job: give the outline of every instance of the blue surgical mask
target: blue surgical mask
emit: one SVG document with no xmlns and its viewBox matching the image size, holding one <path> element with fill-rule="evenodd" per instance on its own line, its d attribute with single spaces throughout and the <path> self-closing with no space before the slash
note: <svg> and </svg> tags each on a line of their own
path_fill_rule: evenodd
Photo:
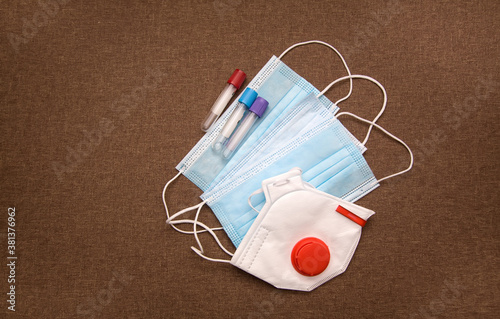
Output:
<svg viewBox="0 0 500 319">
<path fill-rule="evenodd" d="M 316 94 L 320 93 L 314 86 L 306 81 L 287 66 L 280 60 L 274 56 L 247 86 L 256 91 L 258 95 L 269 102 L 268 108 L 254 128 L 247 134 L 247 138 L 243 141 L 229 161 L 212 149 L 211 145 L 214 141 L 235 107 L 237 98 L 216 124 L 212 127 L 176 167 L 184 175 L 202 190 L 206 191 L 219 174 L 232 163 L 238 162 L 241 157 L 254 147 L 255 143 L 284 112 L 310 93 Z M 320 100 L 323 105 L 335 113 L 339 108 L 323 96 Z"/>
<path fill-rule="evenodd" d="M 260 141 L 256 143 L 256 152 L 241 160 L 227 177 L 204 193 L 201 197 L 208 205 L 216 215 L 235 246 L 237 247 L 250 227 L 257 214 L 249 205 L 246 200 L 253 190 L 257 189 L 263 180 L 284 173 L 295 167 L 300 167 L 304 172 L 304 180 L 310 183 L 318 189 L 337 197 L 352 201 L 362 197 L 379 185 L 376 179 L 361 153 L 360 149 L 353 142 L 347 130 L 328 110 L 324 108 L 315 96 L 311 95 L 295 106 L 292 112 L 302 109 L 306 112 L 299 112 L 290 119 L 290 123 L 282 126 L 275 136 L 266 141 L 267 136 Z M 252 199 L 258 210 L 265 202 L 263 195 L 257 195 Z M 272 147 L 274 141 L 285 140 L 278 149 Z M 291 119 L 305 118 L 300 122 L 306 124 L 302 127 Z M 312 120 L 300 113 L 317 114 Z M 289 133 L 294 127 L 297 132 Z"/>
<path fill-rule="evenodd" d="M 230 180 L 240 172 L 234 169 L 237 165 L 249 160 L 259 150 L 279 149 L 282 143 L 286 143 L 290 139 L 282 133 L 287 130 L 279 130 L 279 124 L 284 120 L 285 114 L 290 114 L 296 105 L 300 105 L 311 93 L 318 96 L 313 103 L 320 106 L 328 117 L 318 118 L 318 122 L 309 122 L 306 118 L 295 117 L 312 126 L 316 125 L 312 131 L 308 131 L 304 127 L 296 139 L 304 141 L 303 137 L 312 132 L 318 133 L 320 128 L 325 129 L 326 125 L 319 125 L 321 121 L 331 120 L 338 109 L 337 105 L 341 100 L 334 104 L 321 94 L 318 90 L 283 63 L 280 58 L 297 45 L 288 49 L 278 58 L 273 57 L 251 82 L 248 87 L 257 91 L 259 95 L 269 101 L 269 107 L 258 125 L 235 153 L 229 162 L 218 153 L 214 152 L 210 146 L 227 120 L 235 106 L 236 102 L 231 105 L 229 109 L 204 137 L 197 144 L 181 162 L 177 167 L 180 173 L 176 177 L 183 174 L 194 183 L 203 190 L 213 194 L 225 183 L 233 186 L 240 184 Z M 313 181 L 318 183 L 318 188 L 331 192 L 340 197 L 344 192 L 349 199 L 355 200 L 375 188 L 377 183 L 363 188 L 359 185 L 365 185 L 375 179 L 368 166 L 361 155 L 354 154 L 352 149 L 356 149 L 359 154 L 365 150 L 364 146 L 355 139 L 341 124 L 335 146 L 347 149 L 337 153 L 322 153 L 321 157 L 313 158 L 305 157 L 304 168 L 305 172 Z M 241 210 L 233 214 L 216 214 L 235 244 L 239 243 L 254 216 Z M 277 134 L 272 143 L 264 143 L 269 135 L 276 127 L 281 134 Z M 317 171 L 324 166 L 332 175 L 332 179 Z M 316 147 L 308 143 L 309 150 L 305 148 L 308 153 Z M 346 183 L 342 183 L 352 176 L 357 177 Z M 284 151 L 280 149 L 279 155 L 285 155 Z M 204 193 L 203 198 L 208 198 Z M 342 141 L 343 145 L 337 142 Z"/>
</svg>

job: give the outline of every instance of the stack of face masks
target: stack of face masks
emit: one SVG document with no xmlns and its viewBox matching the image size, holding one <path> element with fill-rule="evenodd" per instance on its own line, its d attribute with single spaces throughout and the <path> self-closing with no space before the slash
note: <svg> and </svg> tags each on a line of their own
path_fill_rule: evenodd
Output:
<svg viewBox="0 0 500 319">
<path fill-rule="evenodd" d="M 179 173 L 164 186 L 163 199 L 169 223 L 180 232 L 194 234 L 200 249 L 192 248 L 203 258 L 215 261 L 228 261 L 206 257 L 197 235 L 202 232 L 209 232 L 225 252 L 232 256 L 228 249 L 222 246 L 214 232 L 222 228 L 210 228 L 197 220 L 202 206 L 206 204 L 212 209 L 230 239 L 238 249 L 232 263 L 280 288 L 310 290 L 331 278 L 332 270 L 327 268 L 322 271 L 321 280 L 309 280 L 295 268 L 296 272 L 306 285 L 284 284 L 278 280 L 267 280 L 261 271 L 252 272 L 239 257 L 242 251 L 248 249 L 248 241 L 255 236 L 255 221 L 269 215 L 270 211 L 263 215 L 270 203 L 270 194 L 255 194 L 251 202 L 247 199 L 256 190 L 264 186 L 263 182 L 286 173 L 296 167 L 301 168 L 300 183 L 294 185 L 300 188 L 304 185 L 327 198 L 350 208 L 366 219 L 371 215 L 358 206 L 350 204 L 378 187 L 381 180 L 401 174 L 412 168 L 413 156 L 408 169 L 381 179 L 376 179 L 362 154 L 366 150 L 365 144 L 374 125 L 401 143 L 411 152 L 407 145 L 375 123 L 385 110 L 387 95 L 382 85 L 372 78 L 361 75 L 352 75 L 343 58 L 335 48 L 321 41 L 309 41 L 294 45 L 285 51 L 279 58 L 273 57 L 247 86 L 269 102 L 267 110 L 230 159 L 226 159 L 211 147 L 237 103 L 238 98 L 177 166 Z M 280 58 L 297 46 L 315 43 L 327 46 L 339 55 L 349 75 L 332 82 L 322 93 L 283 63 Z M 359 78 L 371 81 L 380 87 L 384 95 L 383 107 L 372 123 L 349 113 L 336 114 L 339 109 L 337 104 L 348 98 L 352 91 L 352 78 Z M 165 200 L 166 189 L 181 173 L 203 190 L 201 203 L 170 216 Z M 341 115 L 350 115 L 370 124 L 369 132 L 362 144 L 336 119 Z M 348 95 L 334 104 L 323 95 L 332 85 L 348 79 L 351 85 Z M 300 223 L 310 230 L 325 222 L 321 214 Z M 179 220 L 175 218 L 193 209 L 197 209 L 195 220 Z M 175 225 L 184 223 L 193 224 L 193 231 L 182 230 Z M 265 236 L 260 234 L 257 240 L 267 247 Z M 272 224 L 285 216 L 279 213 Z M 327 247 L 332 240 L 320 241 Z M 295 225 L 286 232 L 297 232 Z M 337 261 L 327 263 L 332 267 Z M 348 262 L 351 257 L 342 257 Z M 330 203 L 320 211 L 329 208 Z M 280 274 L 280 269 L 275 270 L 276 274 Z M 269 251 L 272 259 L 272 246 Z M 335 254 L 329 256 L 334 259 Z"/>
</svg>

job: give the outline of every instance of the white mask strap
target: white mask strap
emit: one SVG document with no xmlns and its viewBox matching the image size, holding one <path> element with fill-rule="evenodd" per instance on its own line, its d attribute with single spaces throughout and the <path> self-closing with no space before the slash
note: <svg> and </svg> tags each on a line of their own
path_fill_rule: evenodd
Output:
<svg viewBox="0 0 500 319">
<path fill-rule="evenodd" d="M 167 223 L 171 224 L 186 223 L 193 223 L 193 231 L 189 233 L 194 235 L 200 249 L 200 250 L 194 247 L 190 248 L 203 258 L 211 261 L 226 262 L 230 262 L 229 260 L 215 259 L 207 257 L 203 255 L 204 251 L 200 241 L 198 237 L 198 234 L 205 231 L 210 233 L 216 242 L 223 251 L 228 255 L 233 256 L 233 254 L 223 246 L 218 237 L 213 231 L 214 229 L 209 228 L 204 224 L 198 221 L 199 216 L 200 212 L 206 201 L 205 201 L 188 208 L 182 210 L 174 214 L 167 219 Z M 195 209 L 197 209 L 196 215 L 194 220 L 173 220 L 177 217 Z M 200 226 L 204 228 L 204 230 L 197 230 L 197 226 Z"/>
<path fill-rule="evenodd" d="M 259 189 L 253 192 L 248 198 L 248 203 L 249 205 L 255 212 L 260 213 L 260 211 L 259 211 L 252 205 L 251 200 L 252 197 L 258 194 L 263 193 L 263 189 L 261 189 L 263 188 Z"/>
<path fill-rule="evenodd" d="M 350 79 L 350 81 L 355 78 L 368 80 L 377 85 L 382 91 L 384 100 L 383 101 L 382 107 L 380 111 L 374 119 L 373 122 L 374 123 L 379 119 L 384 112 L 387 104 L 387 93 L 383 85 L 379 82 L 373 78 L 365 75 L 350 75 L 337 79 L 331 83 L 321 92 L 317 96 L 318 98 L 330 89 L 334 85 L 338 83 L 347 79 Z M 373 127 L 373 123 L 369 128 L 366 136 L 362 143 L 364 145 L 367 143 Z"/>
<path fill-rule="evenodd" d="M 192 221 L 190 220 L 183 220 L 183 222 L 178 221 L 172 222 L 170 216 L 168 208 L 165 197 L 168 186 L 182 174 L 181 170 L 177 175 L 167 182 L 163 189 L 162 196 L 162 198 L 167 218 L 167 224 L 169 224 L 177 231 L 184 234 L 192 234 L 192 231 L 186 231 L 179 228 L 175 226 L 175 224 L 192 223 Z M 219 228 L 209 228 L 213 231 L 216 231 L 224 229 L 221 227 L 217 227 Z M 209 230 L 200 230 L 199 233 L 207 232 Z"/>
<path fill-rule="evenodd" d="M 211 258 L 204 255 L 203 254 L 201 251 L 196 248 L 192 246 L 191 248 L 197 255 L 206 260 L 214 262 L 230 263 L 232 261 L 224 259 Z"/>
<path fill-rule="evenodd" d="M 379 125 L 372 121 L 367 120 L 356 115 L 348 112 L 342 112 L 336 115 L 337 118 L 342 115 L 348 115 L 353 117 L 361 121 L 372 125 L 376 127 L 386 134 L 390 137 L 402 144 L 408 151 L 410 155 L 410 163 L 408 168 L 397 173 L 378 179 L 378 182 L 403 174 L 407 172 L 412 168 L 414 161 L 413 153 L 406 143 L 404 142 L 399 138 L 389 132 Z"/>
<path fill-rule="evenodd" d="M 197 229 L 197 223 L 201 209 L 205 205 L 206 201 L 202 201 L 204 202 L 200 203 L 194 220 L 193 229 L 194 235 L 199 247 L 199 251 L 203 254 L 204 250 L 200 241 L 198 237 Z M 212 232 L 212 235 L 221 249 L 227 254 L 232 257 L 234 253 L 229 252 L 220 242 L 216 234 Z M 194 251 L 197 248 L 191 247 Z"/>
<path fill-rule="evenodd" d="M 326 46 L 335 52 L 340 58 L 349 76 L 350 74 L 351 76 L 351 72 L 346 63 L 344 58 L 341 54 L 336 48 L 329 44 L 325 42 L 318 40 L 310 40 L 312 41 L 308 41 L 297 43 L 291 46 L 284 51 L 284 52 L 277 58 L 281 60 L 288 52 L 295 48 L 299 46 L 311 44 L 316 43 L 316 44 L 320 44 Z M 336 105 L 346 100 L 351 95 L 352 91 L 352 79 L 350 79 L 350 86 L 348 94 L 344 97 L 335 102 Z"/>
</svg>

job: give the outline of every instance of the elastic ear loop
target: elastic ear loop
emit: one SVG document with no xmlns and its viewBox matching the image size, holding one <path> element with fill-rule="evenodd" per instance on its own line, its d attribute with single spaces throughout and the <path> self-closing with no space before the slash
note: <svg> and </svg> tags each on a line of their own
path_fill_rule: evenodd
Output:
<svg viewBox="0 0 500 319">
<path fill-rule="evenodd" d="M 345 76 L 337 79 L 331 83 L 321 92 L 317 95 L 317 99 L 318 98 L 330 89 L 334 85 L 338 83 L 347 79 L 350 79 L 350 81 L 355 78 L 364 79 L 370 81 L 375 84 L 380 88 L 383 93 L 383 98 L 384 98 L 381 110 L 374 119 L 372 123 L 375 123 L 381 116 L 384 112 L 387 104 L 387 93 L 383 85 L 379 82 L 373 78 L 365 75 L 348 75 L 350 76 Z M 365 145 L 367 142 L 371 133 L 374 124 L 372 124 L 369 128 L 366 136 L 361 145 Z M 348 112 L 343 112 L 346 113 Z"/>
<path fill-rule="evenodd" d="M 248 203 L 249 205 L 255 212 L 260 213 L 260 211 L 259 211 L 252 205 L 251 200 L 252 197 L 258 194 L 263 193 L 263 189 L 261 189 L 263 188 L 259 189 L 253 192 L 248 198 Z"/>
<path fill-rule="evenodd" d="M 203 255 L 204 251 L 198 236 L 199 233 L 206 231 L 210 233 L 216 242 L 223 251 L 232 257 L 234 255 L 224 247 L 220 241 L 217 235 L 212 230 L 202 223 L 198 221 L 199 216 L 200 212 L 206 201 L 203 202 L 188 208 L 182 210 L 174 214 L 167 219 L 167 223 L 171 224 L 180 222 L 182 221 L 172 221 L 177 217 L 195 209 L 198 209 L 194 220 L 181 220 L 186 221 L 193 223 L 193 232 L 190 233 L 194 235 L 200 249 L 193 247 L 190 248 L 201 257 L 207 260 L 218 262 L 224 262 L 229 263 L 229 260 L 217 259 L 211 258 Z M 206 229 L 202 231 L 198 231 L 197 228 L 198 225 Z"/>
<path fill-rule="evenodd" d="M 198 249 L 193 246 L 191 248 L 193 251 L 201 257 L 205 259 L 210 261 L 217 262 L 230 263 L 230 260 L 220 259 L 211 258 L 204 255 L 204 251 L 201 243 L 198 237 L 197 229 L 197 222 L 201 209 L 206 202 L 207 201 L 203 201 L 200 205 L 198 209 L 194 220 L 195 222 L 193 225 L 193 230 L 196 241 L 198 243 L 199 249 Z M 218 244 L 221 249 L 230 256 L 232 257 L 234 255 L 226 249 L 220 242 L 216 234 L 212 232 L 211 233 L 212 235 Z"/>
<path fill-rule="evenodd" d="M 166 202 L 165 196 L 167 187 L 176 179 L 182 174 L 182 170 L 180 172 L 167 182 L 163 189 L 162 196 L 162 198 L 164 206 L 166 213 L 167 219 L 166 223 L 171 225 L 171 227 L 175 229 L 177 231 L 184 234 L 193 234 L 193 232 L 191 231 L 186 231 L 179 228 L 174 225 L 176 224 L 193 223 L 193 221 L 191 220 L 185 220 L 171 221 L 170 215 L 168 209 Z M 209 228 L 201 222 L 197 222 L 206 230 L 200 230 L 199 233 L 202 233 L 208 231 L 208 229 L 215 231 L 222 230 L 223 228 L 224 227 L 213 228 Z"/>
<path fill-rule="evenodd" d="M 361 121 L 372 125 L 376 127 L 386 134 L 390 137 L 402 144 L 408 151 L 410 155 L 410 162 L 409 167 L 404 170 L 377 180 L 379 183 L 384 180 L 403 174 L 407 172 L 412 168 L 414 161 L 413 153 L 406 143 L 396 136 L 389 132 L 378 124 L 374 122 L 367 120 L 356 115 L 348 112 L 342 112 L 336 115 L 337 118 L 342 115 L 348 115 L 353 117 Z"/>
<path fill-rule="evenodd" d="M 308 41 L 297 43 L 291 46 L 284 51 L 278 58 L 280 60 L 290 51 L 295 48 L 299 46 L 311 44 L 316 43 L 316 44 L 320 44 L 326 46 L 334 51 L 340 58 L 349 76 L 351 75 L 351 72 L 343 56 L 342 55 L 336 48 L 329 44 L 323 41 L 317 40 L 310 40 L 312 41 Z M 351 78 L 350 82 L 350 86 L 348 94 L 344 97 L 340 99 L 336 102 L 334 103 L 337 105 L 342 102 L 349 98 L 352 92 L 353 86 L 353 82 Z"/>
</svg>

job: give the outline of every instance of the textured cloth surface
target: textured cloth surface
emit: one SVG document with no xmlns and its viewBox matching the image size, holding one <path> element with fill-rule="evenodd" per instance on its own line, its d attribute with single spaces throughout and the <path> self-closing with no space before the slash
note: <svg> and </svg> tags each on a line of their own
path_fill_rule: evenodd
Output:
<svg viewBox="0 0 500 319">
<path fill-rule="evenodd" d="M 2 313 L 8 313 L 7 220 L 9 207 L 16 208 L 16 315 L 25 318 L 183 318 L 495 318 L 499 310 L 499 224 L 494 214 L 498 204 L 500 71 L 499 66 L 500 3 L 496 1 L 285 1 L 84 1 L 4 1 L 0 6 L 1 47 L 0 88 L 1 119 L 0 172 L 1 179 L 0 214 L 2 263 L 0 281 Z M 203 135 L 199 126 L 235 67 L 244 70 L 251 79 L 270 58 L 295 43 L 314 39 L 326 41 L 342 51 L 353 73 L 370 75 L 380 81 L 388 90 L 389 104 L 379 123 L 408 143 L 415 153 L 416 167 L 409 173 L 388 181 L 357 203 L 376 212 L 364 229 L 362 239 L 347 271 L 309 294 L 278 290 L 232 266 L 204 261 L 189 250 L 195 239 L 177 233 L 167 226 L 160 196 L 163 184 L 177 173 L 174 167 Z M 295 49 L 283 58 L 284 62 L 320 89 L 345 73 L 338 58 L 326 47 L 311 45 Z M 409 157 L 401 146 L 374 129 L 365 155 L 377 178 L 405 168 Z M 364 80 L 355 80 L 352 98 L 341 104 L 340 109 L 373 119 L 383 100 L 378 88 Z M 173 212 L 199 202 L 200 190 L 181 175 L 166 195 Z M 366 125 L 344 117 L 343 122 L 360 140 L 365 137 Z M 208 256 L 224 257 L 209 236 L 201 235 Z M 349 87 L 346 81 L 325 94 L 333 101 L 345 95 Z M 200 219 L 213 226 L 218 223 L 209 209 L 204 208 Z"/>
</svg>

